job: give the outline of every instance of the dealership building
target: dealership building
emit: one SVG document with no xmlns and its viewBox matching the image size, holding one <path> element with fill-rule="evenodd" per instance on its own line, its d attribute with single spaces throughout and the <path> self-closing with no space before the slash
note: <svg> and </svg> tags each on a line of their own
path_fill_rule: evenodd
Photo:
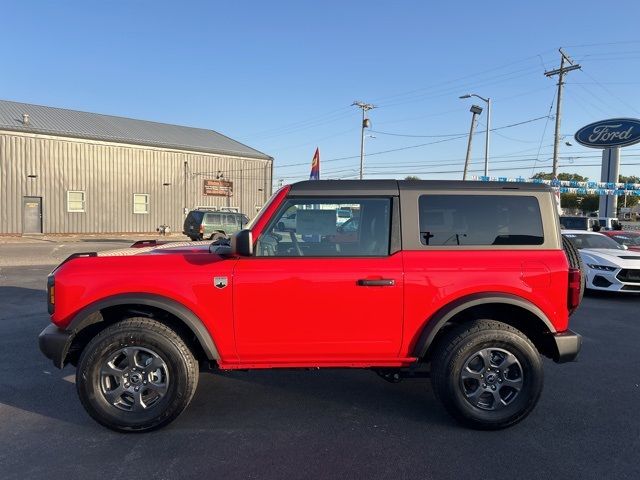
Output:
<svg viewBox="0 0 640 480">
<path fill-rule="evenodd" d="M 273 158 L 214 131 L 99 114 L 0 100 L 0 234 L 35 234 L 155 232 L 159 225 L 169 225 L 173 231 L 181 231 L 186 211 L 199 207 L 241 212 L 253 217 L 271 195 Z"/>
</svg>

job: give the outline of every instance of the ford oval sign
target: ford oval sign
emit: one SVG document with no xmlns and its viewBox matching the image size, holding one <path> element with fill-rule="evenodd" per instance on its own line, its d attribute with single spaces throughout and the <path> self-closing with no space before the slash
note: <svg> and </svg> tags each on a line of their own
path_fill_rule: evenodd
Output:
<svg viewBox="0 0 640 480">
<path fill-rule="evenodd" d="M 580 129 L 575 135 L 575 140 L 582 145 L 593 148 L 611 148 L 627 146 L 640 142 L 640 120 L 631 118 L 616 118 L 612 119 L 599 121 L 588 125 Z"/>
</svg>

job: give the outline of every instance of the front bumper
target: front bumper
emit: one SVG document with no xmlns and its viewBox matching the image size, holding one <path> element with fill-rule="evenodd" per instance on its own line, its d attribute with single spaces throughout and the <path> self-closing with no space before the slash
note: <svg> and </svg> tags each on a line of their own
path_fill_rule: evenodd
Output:
<svg viewBox="0 0 640 480">
<path fill-rule="evenodd" d="M 640 282 L 635 279 L 630 279 L 624 272 L 635 271 L 634 269 L 626 269 L 618 268 L 613 271 L 604 271 L 588 268 L 587 277 L 586 288 L 593 290 L 627 293 L 640 293 Z"/>
<path fill-rule="evenodd" d="M 553 334 L 552 338 L 554 339 L 557 354 L 554 358 L 554 361 L 558 363 L 562 363 L 574 361 L 578 355 L 582 344 L 582 336 L 570 330 L 566 330 L 566 331 Z"/>
<path fill-rule="evenodd" d="M 54 365 L 58 368 L 63 368 L 66 362 L 66 358 L 74 336 L 74 333 L 58 328 L 55 324 L 50 324 L 39 334 L 39 347 L 41 351 L 47 358 L 51 359 Z"/>
</svg>

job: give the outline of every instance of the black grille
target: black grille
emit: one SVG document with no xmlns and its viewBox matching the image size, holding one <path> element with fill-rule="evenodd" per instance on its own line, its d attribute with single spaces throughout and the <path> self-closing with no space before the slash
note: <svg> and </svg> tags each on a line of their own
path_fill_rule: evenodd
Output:
<svg viewBox="0 0 640 480">
<path fill-rule="evenodd" d="M 640 269 L 622 269 L 617 275 L 617 277 L 620 281 L 625 282 L 640 283 Z"/>
<path fill-rule="evenodd" d="M 612 285 L 612 282 L 609 281 L 605 278 L 599 275 L 596 275 L 593 280 L 593 285 L 598 287 L 605 288 L 606 288 Z"/>
</svg>

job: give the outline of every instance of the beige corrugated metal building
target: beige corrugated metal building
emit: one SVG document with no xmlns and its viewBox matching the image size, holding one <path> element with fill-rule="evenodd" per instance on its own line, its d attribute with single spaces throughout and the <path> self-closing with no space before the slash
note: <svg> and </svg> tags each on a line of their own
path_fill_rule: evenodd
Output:
<svg viewBox="0 0 640 480">
<path fill-rule="evenodd" d="M 181 231 L 186 209 L 203 206 L 240 211 L 252 217 L 271 195 L 273 158 L 214 131 L 0 100 L 0 234 L 153 232 L 161 224 L 169 225 L 173 231 Z"/>
</svg>

